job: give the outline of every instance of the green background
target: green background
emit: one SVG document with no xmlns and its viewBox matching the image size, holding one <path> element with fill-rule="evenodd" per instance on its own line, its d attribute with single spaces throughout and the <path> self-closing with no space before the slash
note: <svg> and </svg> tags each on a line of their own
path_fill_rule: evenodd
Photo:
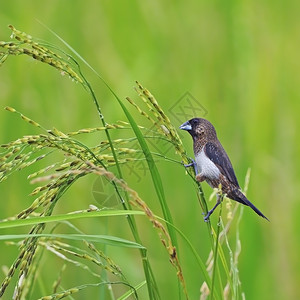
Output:
<svg viewBox="0 0 300 300">
<path fill-rule="evenodd" d="M 299 211 L 298 190 L 300 177 L 298 129 L 300 125 L 299 50 L 300 46 L 299 3 L 295 1 L 162 1 L 155 0 L 133 1 L 97 1 L 54 0 L 50 1 L 2 1 L 0 13 L 0 40 L 9 40 L 8 23 L 34 36 L 58 45 L 62 45 L 38 20 L 45 24 L 62 37 L 96 69 L 122 99 L 128 96 L 136 99 L 133 81 L 138 80 L 154 94 L 167 114 L 187 91 L 208 111 L 206 117 L 215 125 L 220 140 L 230 156 L 242 187 L 248 167 L 252 170 L 248 194 L 250 200 L 270 219 L 270 223 L 257 216 L 249 208 L 245 208 L 240 233 L 242 252 L 240 256 L 239 273 L 246 299 L 299 299 L 300 262 Z M 0 107 L 12 106 L 48 128 L 54 126 L 65 132 L 87 127 L 101 126 L 92 102 L 81 86 L 62 76 L 54 69 L 26 57 L 11 57 L 0 69 Z M 176 225 L 187 235 L 204 259 L 208 255 L 209 247 L 207 232 L 192 184 L 181 167 L 162 161 L 158 166 L 165 186 L 167 199 Z M 177 298 L 177 285 L 175 273 L 157 236 L 147 221 L 139 218 L 142 234 L 157 276 L 163 299 Z M 14 215 L 29 205 L 33 199 L 28 196 L 32 188 L 25 178 L 31 172 L 26 171 L 14 175 L 0 186 L 0 219 Z M 94 179 L 90 177 L 76 184 L 58 205 L 55 213 L 87 208 L 89 204 L 96 204 L 92 192 Z M 0 109 L 0 142 L 4 143 L 23 135 L 39 132 L 18 117 Z M 90 71 L 87 76 L 95 88 L 107 122 L 112 123 L 126 119 L 117 103 L 105 87 Z M 110 249 L 110 254 L 122 267 L 133 284 L 139 283 L 143 277 L 137 250 Z M 80 221 L 77 225 L 88 233 L 108 233 L 131 239 L 126 221 L 119 219 L 105 221 Z M 181 259 L 191 299 L 198 299 L 202 279 L 191 254 L 183 245 Z M 124 167 L 129 182 L 156 213 L 161 215 L 149 176 L 138 170 L 141 180 Z M 18 251 L 1 243 L 0 248 L 0 265 L 10 265 Z M 50 284 L 56 278 L 59 268 L 50 268 L 51 264 L 45 263 Z M 192 141 L 185 133 L 181 133 L 185 145 L 192 157 Z M 94 145 L 105 136 L 95 135 L 85 138 L 86 143 Z M 71 287 L 75 281 L 71 272 L 64 284 L 65 288 Z M 178 127 L 181 120 L 170 114 L 171 121 Z M 130 107 L 138 122 L 148 124 Z M 85 281 L 85 274 L 76 274 L 79 283 Z M 123 137 L 123 132 L 115 132 L 114 138 Z M 53 257 L 48 259 L 59 265 L 60 261 Z M 204 184 L 205 191 L 208 196 L 211 190 Z M 191 113 L 187 107 L 185 111 L 188 117 Z"/>
</svg>

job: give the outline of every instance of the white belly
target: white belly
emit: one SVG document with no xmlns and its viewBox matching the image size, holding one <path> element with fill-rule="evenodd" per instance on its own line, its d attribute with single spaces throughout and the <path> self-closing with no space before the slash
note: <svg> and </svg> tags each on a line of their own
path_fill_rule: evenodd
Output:
<svg viewBox="0 0 300 300">
<path fill-rule="evenodd" d="M 209 179 L 216 179 L 219 177 L 220 173 L 219 169 L 216 166 L 206 155 L 204 152 L 203 148 L 202 151 L 195 157 L 196 165 L 197 163 L 198 174 L 200 174 L 205 177 Z"/>
</svg>

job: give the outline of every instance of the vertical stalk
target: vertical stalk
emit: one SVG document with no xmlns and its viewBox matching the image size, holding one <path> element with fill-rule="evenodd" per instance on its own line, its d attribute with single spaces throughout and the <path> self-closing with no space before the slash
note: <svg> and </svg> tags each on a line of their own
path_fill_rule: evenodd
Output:
<svg viewBox="0 0 300 300">
<path fill-rule="evenodd" d="M 216 271 L 220 272 L 219 271 L 218 267 L 217 269 L 218 252 L 219 242 L 219 238 L 221 223 L 221 222 L 222 202 L 224 197 L 225 196 L 221 195 L 221 201 L 219 213 L 217 227 L 216 237 L 215 241 L 214 256 L 213 267 L 212 280 L 211 295 L 210 299 L 213 299 L 214 295 L 215 283 Z"/>
</svg>

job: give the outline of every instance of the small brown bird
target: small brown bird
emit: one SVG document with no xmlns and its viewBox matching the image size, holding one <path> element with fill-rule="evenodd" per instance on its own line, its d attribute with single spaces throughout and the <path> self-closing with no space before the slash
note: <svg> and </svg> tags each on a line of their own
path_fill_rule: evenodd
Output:
<svg viewBox="0 0 300 300">
<path fill-rule="evenodd" d="M 239 184 L 236 177 L 231 163 L 229 158 L 217 137 L 216 131 L 213 125 L 208 120 L 201 118 L 195 118 L 186 122 L 179 127 L 181 129 L 189 132 L 193 139 L 193 145 L 195 158 L 195 162 L 186 166 L 194 166 L 196 173 L 196 180 L 200 182 L 205 181 L 213 188 L 218 188 L 221 183 L 223 195 L 225 193 L 227 197 L 250 207 L 260 216 L 268 220 L 246 197 L 241 191 Z M 209 217 L 220 203 L 220 198 L 219 196 L 216 204 L 208 213 L 203 220 L 208 221 Z"/>
</svg>

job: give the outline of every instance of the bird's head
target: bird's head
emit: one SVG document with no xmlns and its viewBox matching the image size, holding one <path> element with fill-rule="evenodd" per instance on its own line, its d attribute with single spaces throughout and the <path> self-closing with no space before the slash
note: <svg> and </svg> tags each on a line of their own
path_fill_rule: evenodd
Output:
<svg viewBox="0 0 300 300">
<path fill-rule="evenodd" d="M 216 132 L 214 127 L 208 120 L 201 118 L 194 118 L 184 123 L 179 127 L 180 129 L 188 131 L 190 133 L 194 140 L 210 140 L 216 138 Z"/>
</svg>

